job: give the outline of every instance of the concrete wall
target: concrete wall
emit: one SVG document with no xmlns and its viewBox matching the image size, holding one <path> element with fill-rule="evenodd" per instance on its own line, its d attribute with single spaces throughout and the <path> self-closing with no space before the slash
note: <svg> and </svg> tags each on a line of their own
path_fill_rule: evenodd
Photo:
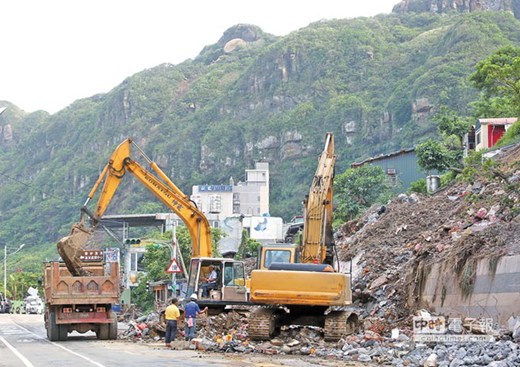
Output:
<svg viewBox="0 0 520 367">
<path fill-rule="evenodd" d="M 520 255 L 502 257 L 497 261 L 490 258 L 484 258 L 476 263 L 476 269 L 472 291 L 469 295 L 465 295 L 460 285 L 460 279 L 453 269 L 447 269 L 445 264 L 435 264 L 426 279 L 422 294 L 421 300 L 426 308 L 438 314 L 455 317 L 471 317 L 492 318 L 505 326 L 508 317 L 520 315 Z"/>
</svg>

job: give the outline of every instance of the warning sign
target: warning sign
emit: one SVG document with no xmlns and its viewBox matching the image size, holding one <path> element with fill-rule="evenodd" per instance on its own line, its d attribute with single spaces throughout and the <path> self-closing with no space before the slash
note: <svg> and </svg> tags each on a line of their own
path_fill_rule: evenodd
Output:
<svg viewBox="0 0 520 367">
<path fill-rule="evenodd" d="M 174 257 L 171 262 L 167 269 L 166 268 L 166 273 L 181 273 L 182 271 L 178 265 L 177 261 Z"/>
</svg>

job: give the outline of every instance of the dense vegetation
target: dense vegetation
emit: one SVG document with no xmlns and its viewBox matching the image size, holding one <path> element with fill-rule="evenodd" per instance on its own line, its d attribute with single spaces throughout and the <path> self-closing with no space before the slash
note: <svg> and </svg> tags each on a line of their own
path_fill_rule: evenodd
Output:
<svg viewBox="0 0 520 367">
<path fill-rule="evenodd" d="M 259 160 L 269 161 L 271 171 L 271 215 L 289 218 L 301 211 L 300 203 L 309 188 L 325 132 L 332 131 L 336 134 L 337 173 L 345 171 L 353 161 L 415 145 L 425 138 L 439 136 L 433 117 L 442 105 L 462 116 L 472 116 L 471 103 L 479 100 L 479 90 L 467 78 L 475 72 L 476 64 L 504 45 L 520 46 L 520 22 L 507 12 L 483 12 L 468 14 L 405 14 L 318 22 L 279 39 L 253 26 L 241 25 L 230 28 L 217 43 L 204 48 L 197 58 L 177 65 L 163 64 L 130 76 L 108 93 L 79 100 L 60 112 L 50 115 L 42 111 L 26 114 L 7 102 L 8 109 L 0 117 L 3 134 L 0 138 L 0 235 L 6 244 L 26 243 L 28 247 L 45 248 L 49 257 L 57 240 L 68 233 L 71 223 L 79 219 L 79 209 L 114 147 L 130 135 L 154 159 L 186 194 L 191 193 L 191 184 L 227 183 L 231 176 L 237 181 Z M 166 210 L 145 188 L 127 179 L 109 207 L 109 213 L 157 212 Z M 18 265 L 25 270 L 38 270 L 42 264 L 24 255 Z M 223 51 L 226 44 L 237 37 L 246 41 L 230 51 Z M 6 134 L 8 124 L 14 134 Z"/>
</svg>

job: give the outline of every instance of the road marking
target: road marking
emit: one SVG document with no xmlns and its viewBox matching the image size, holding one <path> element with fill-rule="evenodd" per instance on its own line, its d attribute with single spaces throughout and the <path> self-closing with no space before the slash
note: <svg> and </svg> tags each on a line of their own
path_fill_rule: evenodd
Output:
<svg viewBox="0 0 520 367">
<path fill-rule="evenodd" d="M 17 328 L 15 327 L 6 327 L 1 329 L 0 331 L 0 335 L 23 335 L 23 332 Z"/>
<path fill-rule="evenodd" d="M 97 362 L 85 356 L 71 350 L 61 345 L 51 341 L 38 335 L 27 329 L 17 324 L 17 326 L 29 333 L 35 336 L 39 339 L 41 339 L 49 343 L 66 351 L 83 359 L 99 367 L 106 367 L 102 364 Z"/>
<path fill-rule="evenodd" d="M 4 343 L 16 356 L 17 357 L 23 362 L 25 366 L 30 367 L 34 367 L 34 365 L 17 350 L 10 344 L 1 336 L 0 337 L 0 341 Z"/>
</svg>

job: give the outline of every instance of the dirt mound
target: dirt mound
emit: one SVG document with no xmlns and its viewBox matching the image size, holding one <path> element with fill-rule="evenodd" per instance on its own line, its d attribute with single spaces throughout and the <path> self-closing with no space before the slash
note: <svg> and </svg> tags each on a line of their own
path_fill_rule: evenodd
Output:
<svg viewBox="0 0 520 367">
<path fill-rule="evenodd" d="M 355 303 L 365 310 L 365 317 L 375 316 L 393 322 L 405 319 L 421 306 L 419 299 L 425 270 L 434 263 L 444 261 L 449 264 L 450 270 L 459 274 L 464 271 L 466 265 L 484 257 L 499 258 L 503 256 L 520 253 L 520 197 L 519 193 L 520 173 L 518 166 L 520 155 L 520 145 L 501 154 L 496 164 L 481 170 L 472 178 L 472 183 L 456 182 L 432 195 L 400 195 L 386 205 L 372 208 L 359 220 L 345 223 L 336 234 L 336 242 L 341 261 L 355 260 L 353 286 Z"/>
</svg>

